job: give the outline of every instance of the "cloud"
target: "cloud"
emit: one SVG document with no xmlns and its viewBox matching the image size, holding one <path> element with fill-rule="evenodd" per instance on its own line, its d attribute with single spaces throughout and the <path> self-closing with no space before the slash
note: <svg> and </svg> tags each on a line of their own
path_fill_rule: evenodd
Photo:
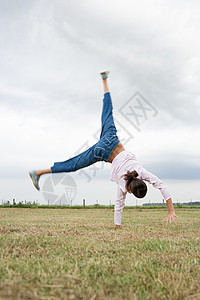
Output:
<svg viewBox="0 0 200 300">
<path fill-rule="evenodd" d="M 92 74 L 100 70 L 101 66 L 108 65 L 115 72 L 120 73 L 122 85 L 125 81 L 128 89 L 133 84 L 157 105 L 170 115 L 172 119 L 180 119 L 186 123 L 199 124 L 199 49 L 198 34 L 199 22 L 196 12 L 196 3 L 192 2 L 189 6 L 186 1 L 174 5 L 165 1 L 160 4 L 143 1 L 139 4 L 129 1 L 114 6 L 114 2 L 97 1 L 93 3 L 84 0 L 78 7 L 75 2 L 53 1 L 42 1 L 36 2 L 30 1 L 29 7 L 22 1 L 21 9 L 15 6 L 10 14 L 6 14 L 7 18 L 2 20 L 8 24 L 7 31 L 1 30 L 5 41 L 1 56 L 3 58 L 1 71 L 4 83 L 14 90 L 17 86 L 23 88 L 27 88 L 32 92 L 42 93 L 51 101 L 61 101 L 65 99 L 73 102 L 75 98 L 79 102 L 83 96 L 86 100 L 89 92 L 94 96 L 98 95 L 93 91 L 97 81 Z M 119 81 L 117 75 L 115 81 L 117 86 Z M 190 105 L 188 110 L 188 101 Z"/>
</svg>

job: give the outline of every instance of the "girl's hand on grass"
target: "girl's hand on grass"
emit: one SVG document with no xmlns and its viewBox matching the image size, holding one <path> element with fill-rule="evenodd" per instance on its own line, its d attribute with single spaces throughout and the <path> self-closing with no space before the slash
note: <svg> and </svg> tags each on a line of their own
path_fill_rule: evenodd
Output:
<svg viewBox="0 0 200 300">
<path fill-rule="evenodd" d="M 175 218 L 178 218 L 178 215 L 177 217 L 174 211 L 170 211 L 172 212 L 169 212 L 169 214 L 166 218 L 166 224 L 167 226 L 169 222 L 171 224 L 172 221 L 175 222 Z"/>
<path fill-rule="evenodd" d="M 116 225 L 116 229 L 120 229 L 122 227 L 120 225 Z"/>
</svg>

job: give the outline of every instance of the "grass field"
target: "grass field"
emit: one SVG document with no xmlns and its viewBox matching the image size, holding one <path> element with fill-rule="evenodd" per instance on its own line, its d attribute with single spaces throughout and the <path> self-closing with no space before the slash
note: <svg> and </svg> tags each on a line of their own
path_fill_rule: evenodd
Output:
<svg viewBox="0 0 200 300">
<path fill-rule="evenodd" d="M 174 299 L 186 299 L 191 300 L 200 299 L 200 209 L 177 209 L 176 213 L 180 216 L 175 225 L 165 226 L 163 220 L 167 214 L 167 210 L 155 210 L 125 209 L 123 213 L 123 226 L 121 230 L 115 230 L 113 224 L 113 209 L 82 210 L 68 209 L 45 209 L 1 208 L 0 213 L 0 299 L 89 299 L 93 300 L 108 299 Z"/>
</svg>

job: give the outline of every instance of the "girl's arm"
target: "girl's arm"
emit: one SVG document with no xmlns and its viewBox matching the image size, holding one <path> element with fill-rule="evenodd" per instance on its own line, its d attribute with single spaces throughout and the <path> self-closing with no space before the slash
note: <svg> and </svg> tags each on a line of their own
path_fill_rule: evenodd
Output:
<svg viewBox="0 0 200 300">
<path fill-rule="evenodd" d="M 166 202 L 168 207 L 169 213 L 166 219 L 166 224 L 170 223 L 170 225 L 172 221 L 175 222 L 175 218 L 177 217 L 174 211 L 174 209 L 170 193 L 167 185 L 163 182 L 156 176 L 145 169 L 143 168 L 141 168 L 140 173 L 141 171 L 142 179 L 147 181 L 151 184 L 156 188 L 159 189 L 162 195 Z"/>
<path fill-rule="evenodd" d="M 125 205 L 125 203 L 126 193 L 123 192 L 119 185 L 118 184 L 117 194 L 117 198 L 115 204 L 114 218 L 114 222 L 116 226 L 116 229 L 120 229 L 121 224 L 122 212 Z"/>
<path fill-rule="evenodd" d="M 175 213 L 173 205 L 172 200 L 170 197 L 166 202 L 168 207 L 169 213 L 169 214 L 166 218 L 166 224 L 167 226 L 169 221 L 170 225 L 172 221 L 175 222 L 175 218 L 177 218 L 176 214 Z"/>
<path fill-rule="evenodd" d="M 168 207 L 169 213 L 169 214 L 166 218 L 166 224 L 167 226 L 169 222 L 171 224 L 172 221 L 175 222 L 175 218 L 178 218 L 178 216 L 176 216 L 173 205 L 172 200 L 171 198 L 166 201 Z M 120 225 L 116 225 L 116 229 L 120 229 Z"/>
</svg>

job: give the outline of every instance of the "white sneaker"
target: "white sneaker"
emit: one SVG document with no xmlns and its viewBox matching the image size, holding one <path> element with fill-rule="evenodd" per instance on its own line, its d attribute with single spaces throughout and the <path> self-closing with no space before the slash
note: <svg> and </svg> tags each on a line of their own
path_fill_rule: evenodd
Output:
<svg viewBox="0 0 200 300">
<path fill-rule="evenodd" d="M 109 73 L 111 72 L 108 71 L 103 71 L 105 72 L 101 72 L 100 74 L 102 77 L 102 79 L 106 79 L 107 78 Z"/>
</svg>

